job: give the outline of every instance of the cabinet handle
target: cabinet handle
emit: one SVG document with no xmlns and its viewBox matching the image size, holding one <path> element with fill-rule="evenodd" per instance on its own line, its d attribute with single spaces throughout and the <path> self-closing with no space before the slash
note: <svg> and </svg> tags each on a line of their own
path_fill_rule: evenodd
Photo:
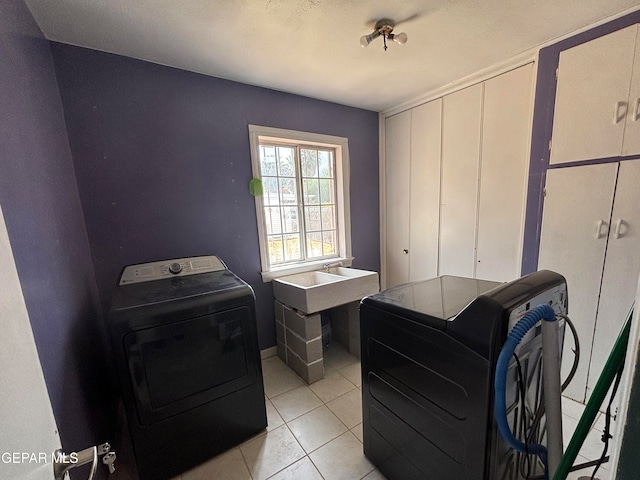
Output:
<svg viewBox="0 0 640 480">
<path fill-rule="evenodd" d="M 604 220 L 600 219 L 601 220 L 598 220 L 596 227 L 596 233 L 595 238 L 598 239 L 602 238 L 603 236 L 602 232 L 602 228 L 605 224 Z"/>
<path fill-rule="evenodd" d="M 636 100 L 633 118 L 633 121 L 636 121 L 640 119 L 640 98 L 639 96 Z"/>
<path fill-rule="evenodd" d="M 403 249 L 403 253 L 406 254 L 410 253 L 409 252 L 409 250 L 407 249 Z"/>
<path fill-rule="evenodd" d="M 621 232 L 622 226 L 623 228 L 624 222 L 621 218 L 617 220 L 614 233 L 614 238 L 617 239 L 621 238 L 623 235 Z"/>
<path fill-rule="evenodd" d="M 617 124 L 622 121 L 625 117 L 627 112 L 627 102 L 623 101 L 618 101 L 616 104 L 614 113 L 614 117 L 613 124 Z M 623 113 L 621 113 L 621 107 L 625 107 L 623 111 Z"/>
</svg>

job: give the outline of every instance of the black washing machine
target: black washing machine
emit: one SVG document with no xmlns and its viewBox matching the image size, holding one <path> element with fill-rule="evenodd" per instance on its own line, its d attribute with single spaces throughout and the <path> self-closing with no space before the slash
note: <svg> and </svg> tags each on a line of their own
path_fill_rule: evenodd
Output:
<svg viewBox="0 0 640 480">
<path fill-rule="evenodd" d="M 498 356 L 510 329 L 532 308 L 540 304 L 549 304 L 557 314 L 567 314 L 567 289 L 563 276 L 549 271 L 540 271 L 505 284 L 468 278 L 446 276 L 398 286 L 363 299 L 360 305 L 364 452 L 389 480 L 523 480 L 522 471 L 530 469 L 533 476 L 543 473 L 541 462 L 515 453 L 499 435 L 493 413 L 494 403 L 493 380 Z M 541 333 L 539 325 L 526 335 L 515 350 L 521 366 L 514 359 L 509 366 L 506 392 L 508 420 L 512 430 L 521 439 L 526 426 L 527 435 L 545 443 L 544 416 L 537 425 L 532 418 L 542 400 L 542 370 Z M 557 323 L 561 329 L 559 349 L 564 335 L 564 319 Z M 524 386 L 525 395 L 517 388 L 519 376 Z"/>
<path fill-rule="evenodd" d="M 131 437 L 140 478 L 144 480 L 159 480 L 173 477 L 240 443 L 265 428 L 267 424 L 265 402 L 255 314 L 255 297 L 251 287 L 227 269 L 223 262 L 215 256 L 201 256 L 127 266 L 123 271 L 108 319 L 111 339 Z"/>
</svg>

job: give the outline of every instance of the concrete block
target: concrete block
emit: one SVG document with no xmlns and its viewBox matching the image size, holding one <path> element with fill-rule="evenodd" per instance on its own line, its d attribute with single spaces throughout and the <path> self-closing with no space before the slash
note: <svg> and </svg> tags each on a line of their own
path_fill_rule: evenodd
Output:
<svg viewBox="0 0 640 480">
<path fill-rule="evenodd" d="M 285 336 L 285 328 L 283 324 L 281 323 L 276 319 L 275 325 L 276 327 L 276 337 L 278 342 L 286 343 Z"/>
<path fill-rule="evenodd" d="M 310 364 L 305 363 L 304 361 L 289 349 L 288 353 L 289 365 L 307 384 L 311 384 L 322 379 L 324 376 L 323 360 L 321 359 Z"/>
<path fill-rule="evenodd" d="M 308 365 L 308 375 L 307 384 L 311 384 L 323 379 L 324 377 L 324 364 L 322 359 L 312 363 Z"/>
<path fill-rule="evenodd" d="M 275 299 L 274 303 L 275 311 L 275 319 L 281 323 L 284 323 L 284 310 L 285 306 L 281 303 Z"/>
<path fill-rule="evenodd" d="M 320 314 L 304 315 L 284 305 L 284 326 L 294 332 L 302 338 L 309 340 L 317 337 L 321 335 L 321 321 Z"/>
<path fill-rule="evenodd" d="M 288 363 L 286 345 L 282 342 L 277 341 L 277 352 L 278 356 L 283 362 Z"/>
<path fill-rule="evenodd" d="M 313 362 L 322 358 L 323 353 L 322 350 L 322 340 L 320 336 L 312 340 L 306 341 L 298 336 L 289 329 L 285 329 L 286 343 L 287 348 L 291 350 L 303 360 L 307 363 Z"/>
</svg>

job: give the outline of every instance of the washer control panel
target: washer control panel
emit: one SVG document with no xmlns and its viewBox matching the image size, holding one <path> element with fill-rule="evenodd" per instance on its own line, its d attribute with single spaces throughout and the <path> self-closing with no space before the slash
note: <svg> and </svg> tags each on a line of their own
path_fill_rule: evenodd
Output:
<svg viewBox="0 0 640 480">
<path fill-rule="evenodd" d="M 205 273 L 217 271 L 226 270 L 226 265 L 216 256 L 199 256 L 161 261 L 127 266 L 120 277 L 119 286 L 151 281 L 167 278 Z"/>
<path fill-rule="evenodd" d="M 518 322 L 522 318 L 533 308 L 541 304 L 546 304 L 552 307 L 557 315 L 567 315 L 567 286 L 563 283 L 543 292 L 514 308 L 510 313 L 508 327 L 509 332 Z M 520 343 L 525 344 L 534 337 L 540 334 L 540 326 L 529 330 Z M 560 327 L 564 326 L 565 320 L 561 319 L 557 322 Z"/>
</svg>

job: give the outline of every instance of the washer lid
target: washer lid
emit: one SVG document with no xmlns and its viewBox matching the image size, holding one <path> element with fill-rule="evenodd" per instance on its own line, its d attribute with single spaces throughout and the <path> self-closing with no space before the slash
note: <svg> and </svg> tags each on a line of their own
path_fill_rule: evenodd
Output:
<svg viewBox="0 0 640 480">
<path fill-rule="evenodd" d="M 160 261 L 132 265 L 125 267 L 121 275 L 118 285 L 126 285 L 182 276 L 185 276 L 227 270 L 226 265 L 216 256 L 207 256 L 191 257 Z"/>
<path fill-rule="evenodd" d="M 459 313 L 472 301 L 480 295 L 500 285 L 499 282 L 452 276 L 442 276 L 429 280 L 399 285 L 374 295 L 365 298 L 362 302 L 390 306 L 394 306 L 398 311 L 415 312 L 416 314 L 441 321 L 451 320 Z"/>
</svg>

